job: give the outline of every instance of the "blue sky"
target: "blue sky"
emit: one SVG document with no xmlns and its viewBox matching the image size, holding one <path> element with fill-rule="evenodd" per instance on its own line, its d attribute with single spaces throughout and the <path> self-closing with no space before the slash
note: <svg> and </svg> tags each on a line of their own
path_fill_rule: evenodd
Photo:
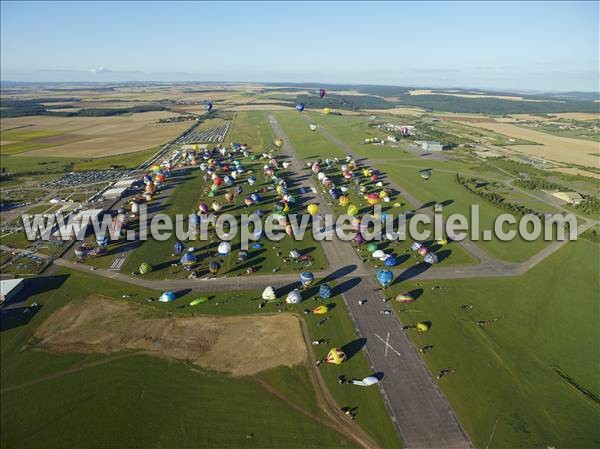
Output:
<svg viewBox="0 0 600 449">
<path fill-rule="evenodd" d="M 232 2 L 182 3 L 139 2 L 129 3 L 19 2 L 3 1 L 1 8 L 1 76 L 3 80 L 36 81 L 206 80 L 223 81 L 314 81 L 332 83 L 358 83 L 445 87 L 474 87 L 525 90 L 598 90 L 599 41 L 599 2 L 490 2 L 366 3 L 351 2 L 313 3 Z"/>
</svg>

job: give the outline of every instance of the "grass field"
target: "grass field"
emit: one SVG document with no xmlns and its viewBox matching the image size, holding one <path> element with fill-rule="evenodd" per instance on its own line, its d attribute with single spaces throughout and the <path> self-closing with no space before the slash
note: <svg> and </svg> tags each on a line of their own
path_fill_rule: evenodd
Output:
<svg viewBox="0 0 600 449">
<path fill-rule="evenodd" d="M 154 147 L 144 150 L 120 155 L 81 160 L 75 163 L 75 170 L 98 170 L 110 168 L 112 166 L 118 166 L 126 168 L 135 168 L 150 158 L 158 151 L 159 147 Z"/>
<path fill-rule="evenodd" d="M 579 241 L 568 245 L 522 277 L 511 279 L 494 279 L 411 282 L 393 288 L 394 293 L 419 288 L 425 293 L 411 305 L 394 305 L 404 324 L 431 320 L 431 330 L 423 334 L 410 333 L 417 346 L 433 345 L 434 349 L 424 357 L 434 376 L 441 369 L 451 368 L 456 371 L 438 382 L 477 447 L 502 448 L 558 447 L 581 448 L 599 447 L 600 439 L 598 424 L 600 417 L 600 405 L 583 392 L 588 391 L 597 398 L 600 392 L 600 383 L 598 375 L 600 338 L 597 267 L 599 263 L 597 246 L 589 242 Z M 490 320 L 499 319 L 482 328 L 475 324 L 477 320 Z M 471 309 L 461 309 L 464 304 L 471 304 Z M 433 285 L 439 285 L 442 289 L 430 290 Z"/>
<path fill-rule="evenodd" d="M 237 112 L 227 137 L 229 143 L 234 143 L 246 144 L 257 151 L 264 149 L 274 141 L 274 136 L 270 127 L 266 120 L 264 111 L 252 111 L 250 112 Z"/>
<path fill-rule="evenodd" d="M 233 378 L 202 370 L 192 369 L 184 363 L 153 358 L 133 353 L 119 353 L 111 356 L 75 354 L 55 354 L 27 349 L 34 331 L 44 318 L 70 301 L 79 301 L 96 293 L 97 278 L 92 275 L 61 270 L 45 289 L 29 298 L 27 304 L 36 302 L 42 306 L 30 316 L 24 316 L 21 309 L 3 320 L 1 347 L 2 402 L 0 407 L 3 423 L 10 423 L 2 437 L 2 447 L 92 447 L 121 445 L 126 443 L 128 447 L 146 447 L 158 439 L 163 447 L 198 447 L 197 442 L 202 440 L 202 447 L 354 447 L 338 434 L 311 421 L 268 393 L 256 384 L 253 377 Z M 385 448 L 400 447 L 378 390 L 339 385 L 336 378 L 341 372 L 350 377 L 362 377 L 370 373 L 364 354 L 357 352 L 343 366 L 325 365 L 320 368 L 328 387 L 340 405 L 358 407 L 357 422 Z M 227 315 L 275 312 L 280 305 L 270 304 L 258 310 L 257 292 L 233 292 L 210 295 L 210 301 L 196 308 L 180 307 L 198 294 L 190 293 L 169 304 L 145 302 L 146 297 L 156 298 L 159 293 L 103 279 L 102 295 L 119 300 L 122 295 L 152 310 L 152 314 L 167 312 L 188 316 L 196 313 Z M 292 368 L 277 368 L 255 375 L 277 388 L 291 401 L 314 415 L 321 416 L 322 412 L 316 407 L 314 390 L 308 379 L 305 365 Z M 341 298 L 333 297 L 327 302 L 336 304 L 326 325 L 317 326 L 318 316 L 309 314 L 306 318 L 311 339 L 328 338 L 330 345 L 314 347 L 321 358 L 331 345 L 346 346 L 357 337 Z M 285 306 L 286 310 L 296 312 L 316 304 L 309 300 L 296 306 Z M 136 425 L 140 416 L 153 425 L 149 427 Z M 255 435 L 246 442 L 246 434 Z"/>
<path fill-rule="evenodd" d="M 470 192 L 456 181 L 456 173 L 436 170 L 437 167 L 444 167 L 444 162 L 424 161 L 408 161 L 404 163 L 392 162 L 388 164 L 381 164 L 380 168 L 386 172 L 389 177 L 425 203 L 446 201 L 451 203 L 444 208 L 444 217 L 458 213 L 470 218 L 470 208 L 473 203 L 479 205 L 480 225 L 480 237 L 485 229 L 494 230 L 493 224 L 497 216 L 507 212 L 498 208 L 476 195 Z M 509 242 L 504 242 L 495 238 L 489 241 L 480 240 L 476 242 L 494 256 L 507 261 L 521 262 L 530 258 L 548 243 L 540 239 L 529 242 L 518 237 Z M 427 182 L 419 177 L 418 169 L 433 168 L 433 175 Z M 516 229 L 516 225 L 504 227 L 508 229 Z"/>
</svg>

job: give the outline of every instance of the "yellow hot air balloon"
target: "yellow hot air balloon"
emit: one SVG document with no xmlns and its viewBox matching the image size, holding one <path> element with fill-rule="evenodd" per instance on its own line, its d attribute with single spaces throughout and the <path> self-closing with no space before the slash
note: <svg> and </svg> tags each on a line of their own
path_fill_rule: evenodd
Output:
<svg viewBox="0 0 600 449">
<path fill-rule="evenodd" d="M 444 246 L 448 244 L 448 240 L 444 238 L 437 240 L 437 244 L 442 245 L 440 246 Z"/>
<path fill-rule="evenodd" d="M 352 204 L 348 205 L 347 214 L 352 216 L 356 215 L 359 211 L 358 207 Z"/>
<path fill-rule="evenodd" d="M 382 199 L 386 198 L 387 196 L 388 198 L 388 192 L 384 191 L 382 191 L 379 193 L 379 197 Z"/>
<path fill-rule="evenodd" d="M 422 332 L 426 332 L 429 330 L 430 326 L 428 323 L 424 322 L 418 322 L 416 326 L 417 331 Z"/>
<path fill-rule="evenodd" d="M 350 201 L 350 199 L 348 195 L 341 195 L 339 198 L 339 202 L 340 206 L 345 207 L 349 205 Z"/>
<path fill-rule="evenodd" d="M 313 216 L 319 211 L 319 207 L 318 205 L 313 203 L 314 204 L 310 204 L 307 206 L 307 210 L 310 215 Z"/>
<path fill-rule="evenodd" d="M 281 148 L 283 146 L 284 142 L 282 139 L 276 139 L 274 142 L 274 143 L 277 148 Z"/>
<path fill-rule="evenodd" d="M 323 113 L 326 114 L 326 115 L 331 113 L 331 109 L 327 107 L 326 106 L 323 110 Z"/>
<path fill-rule="evenodd" d="M 315 307 L 312 311 L 313 314 L 320 314 L 318 315 L 326 314 L 328 311 L 328 307 L 325 305 L 322 305 Z"/>
<path fill-rule="evenodd" d="M 329 363 L 338 365 L 343 363 L 346 359 L 346 354 L 339 348 L 334 348 L 329 351 L 326 360 Z"/>
</svg>

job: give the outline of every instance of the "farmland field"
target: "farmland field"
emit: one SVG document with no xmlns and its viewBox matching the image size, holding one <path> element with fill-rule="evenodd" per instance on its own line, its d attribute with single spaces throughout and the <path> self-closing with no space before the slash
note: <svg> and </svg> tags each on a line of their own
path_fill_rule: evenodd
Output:
<svg viewBox="0 0 600 449">
<path fill-rule="evenodd" d="M 4 154 L 19 154 L 28 157 L 49 157 L 53 156 L 76 157 L 100 157 L 141 151 L 164 143 L 177 136 L 190 126 L 190 122 L 158 123 L 158 119 L 173 116 L 170 111 L 138 113 L 126 116 L 92 117 L 68 117 L 34 116 L 2 119 L 1 141 L 15 142 L 0 146 L 0 151 Z"/>
<path fill-rule="evenodd" d="M 521 152 L 525 154 L 545 159 L 574 164 L 596 167 L 598 163 L 597 159 L 590 154 L 598 151 L 598 142 L 555 136 L 550 134 L 529 129 L 508 123 L 489 123 L 472 123 L 471 126 L 479 127 L 487 129 L 509 136 L 521 139 L 533 141 L 541 145 L 514 145 L 510 147 L 513 150 Z"/>
</svg>

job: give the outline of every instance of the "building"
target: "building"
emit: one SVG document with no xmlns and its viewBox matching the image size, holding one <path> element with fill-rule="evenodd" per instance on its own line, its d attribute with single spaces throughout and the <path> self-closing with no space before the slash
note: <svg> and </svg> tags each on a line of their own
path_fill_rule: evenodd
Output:
<svg viewBox="0 0 600 449">
<path fill-rule="evenodd" d="M 115 200 L 121 198 L 126 191 L 127 191 L 129 187 L 124 187 L 114 188 L 114 187 L 109 189 L 102 193 L 102 198 L 105 200 Z"/>
<path fill-rule="evenodd" d="M 126 188 L 130 188 L 137 180 L 132 178 L 128 178 L 128 179 L 121 180 L 112 185 L 112 188 L 121 188 L 125 187 Z"/>
<path fill-rule="evenodd" d="M 23 289 L 24 285 L 24 278 L 15 278 L 17 279 L 0 280 L 0 304 L 9 301 L 13 298 Z"/>
<path fill-rule="evenodd" d="M 420 145 L 422 150 L 425 151 L 443 151 L 443 144 L 439 142 L 433 141 L 415 141 L 415 144 Z"/>
<path fill-rule="evenodd" d="M 552 196 L 569 204 L 575 205 L 579 205 L 583 200 L 584 199 L 579 193 L 575 192 L 552 192 L 551 194 Z"/>
</svg>

